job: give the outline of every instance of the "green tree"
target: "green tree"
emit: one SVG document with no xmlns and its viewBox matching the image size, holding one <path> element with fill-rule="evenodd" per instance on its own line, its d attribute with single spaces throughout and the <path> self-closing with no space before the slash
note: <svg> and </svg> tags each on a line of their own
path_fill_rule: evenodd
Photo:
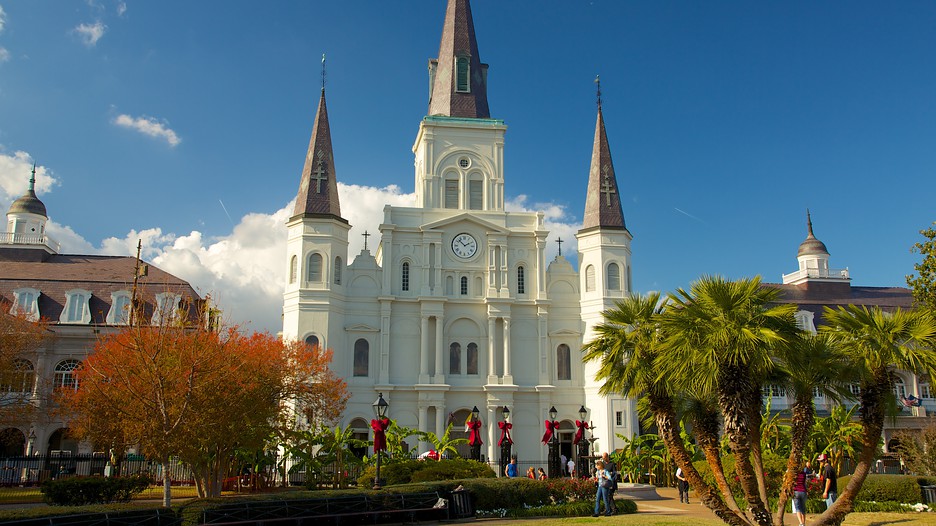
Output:
<svg viewBox="0 0 936 526">
<path fill-rule="evenodd" d="M 923 255 L 922 261 L 914 265 L 917 275 L 906 275 L 906 282 L 911 289 L 916 303 L 931 310 L 931 312 L 936 311 L 936 227 L 936 221 L 932 226 L 919 232 L 927 241 L 915 243 L 910 251 Z"/>
<path fill-rule="evenodd" d="M 457 445 L 469 443 L 467 438 L 451 438 L 451 432 L 453 428 L 453 424 L 449 423 L 443 435 L 439 436 L 433 432 L 423 431 L 418 433 L 421 441 L 428 442 L 439 454 L 440 461 L 446 452 L 457 455 Z"/>
<path fill-rule="evenodd" d="M 842 405 L 832 406 L 829 416 L 816 419 L 815 425 L 812 429 L 811 438 L 812 443 L 816 445 L 814 453 L 824 453 L 830 457 L 830 462 L 838 472 L 842 469 L 844 458 L 857 458 L 862 432 L 862 425 L 855 420 L 855 414 L 860 406 L 856 404 L 849 407 Z"/>
<path fill-rule="evenodd" d="M 598 390 L 603 395 L 622 394 L 642 401 L 655 419 L 657 430 L 675 462 L 683 471 L 703 502 L 727 523 L 738 526 L 748 525 L 747 521 L 738 508 L 729 506 L 718 491 L 706 484 L 692 463 L 693 458 L 681 437 L 671 382 L 661 374 L 660 357 L 665 334 L 662 319 L 668 305 L 657 292 L 645 295 L 632 294 L 602 313 L 604 321 L 593 328 L 596 337 L 584 346 L 584 361 L 599 361 L 596 380 L 603 382 Z"/>
<path fill-rule="evenodd" d="M 761 388 L 765 379 L 775 366 L 775 350 L 781 345 L 788 343 L 797 333 L 794 316 L 796 305 L 777 303 L 778 289 L 762 287 L 759 277 L 732 281 L 716 276 L 705 276 L 691 285 L 690 290 L 679 289 L 669 296 L 672 306 L 663 318 L 663 326 L 667 337 L 665 351 L 657 360 L 664 376 L 685 389 L 693 388 L 714 393 L 724 424 L 724 431 L 736 459 L 735 472 L 756 524 L 769 526 L 773 519 L 767 504 L 767 490 L 760 443 L 762 396 Z"/>
<path fill-rule="evenodd" d="M 859 386 L 859 420 L 862 426 L 861 448 L 855 472 L 835 503 L 816 520 L 818 525 L 838 525 L 853 508 L 855 497 L 874 463 L 888 407 L 893 407 L 894 368 L 917 373 L 928 373 L 932 378 L 936 372 L 936 319 L 925 309 L 907 311 L 899 309 L 886 313 L 880 307 L 849 306 L 832 309 L 827 307 L 824 312 L 825 324 L 820 329 L 838 345 L 844 358 L 856 367 Z"/>
<path fill-rule="evenodd" d="M 399 425 L 396 421 L 391 419 L 390 425 L 386 431 L 387 455 L 385 459 L 387 463 L 410 460 L 406 444 L 406 439 L 412 436 L 420 436 L 419 430 Z"/>
<path fill-rule="evenodd" d="M 925 428 L 919 431 L 902 431 L 897 434 L 899 442 L 898 450 L 908 471 L 913 474 L 927 476 L 936 476 L 936 421 L 931 420 Z"/>
</svg>

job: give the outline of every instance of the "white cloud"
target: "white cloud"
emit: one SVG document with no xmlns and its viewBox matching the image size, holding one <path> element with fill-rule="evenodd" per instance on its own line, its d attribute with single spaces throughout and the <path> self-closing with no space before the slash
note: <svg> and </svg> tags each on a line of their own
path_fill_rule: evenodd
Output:
<svg viewBox="0 0 936 526">
<path fill-rule="evenodd" d="M 137 131 L 143 134 L 156 138 L 165 139 L 170 146 L 174 147 L 181 142 L 181 138 L 169 127 L 167 121 L 160 121 L 153 117 L 145 116 L 135 118 L 126 114 L 120 114 L 112 121 L 117 126 Z"/>
<path fill-rule="evenodd" d="M 527 196 L 522 194 L 505 202 L 505 209 L 510 212 L 544 212 L 545 227 L 548 231 L 546 250 L 546 261 L 550 261 L 559 253 L 559 245 L 556 241 L 561 238 L 562 242 L 562 253 L 566 259 L 575 260 L 577 253 L 577 241 L 574 234 L 581 228 L 581 223 L 573 218 L 568 212 L 564 206 L 551 203 L 537 203 L 527 206 Z"/>
<path fill-rule="evenodd" d="M 126 12 L 127 10 L 127 3 L 122 1 L 118 3 L 117 8 L 117 14 L 122 17 Z"/>
<path fill-rule="evenodd" d="M 0 32 L 2 32 L 5 26 L 6 19 L 6 15 L 4 11 L 2 6 L 0 6 Z"/>
<path fill-rule="evenodd" d="M 94 47 L 98 41 L 102 38 L 107 28 L 102 22 L 98 21 L 93 24 L 89 24 L 83 23 L 75 27 L 72 31 L 73 33 L 77 34 L 84 44 L 88 47 Z"/>
<path fill-rule="evenodd" d="M 6 62 L 10 59 L 10 54 L 8 50 L 4 47 L 0 47 L 0 63 Z"/>
<path fill-rule="evenodd" d="M 48 228 L 49 235 L 61 243 L 63 253 L 100 253 L 116 255 L 135 255 L 138 240 L 142 240 L 142 257 L 156 266 L 187 281 L 203 296 L 210 294 L 213 301 L 223 310 L 225 323 L 237 324 L 250 330 L 264 330 L 275 333 L 281 330 L 282 301 L 286 267 L 286 222 L 293 212 L 293 202 L 272 213 L 252 213 L 242 217 L 231 233 L 211 238 L 195 230 L 184 236 L 165 232 L 158 228 L 129 231 L 125 237 L 104 239 L 97 248 L 67 227 L 50 222 Z M 354 226 L 349 243 L 349 259 L 353 260 L 363 248 L 362 233 L 366 230 L 373 234 L 368 245 L 371 253 L 375 253 L 385 205 L 410 206 L 415 205 L 415 193 L 404 193 L 395 185 L 383 188 L 338 184 L 342 215 Z M 525 196 L 519 196 L 507 204 L 508 211 L 543 211 L 552 241 L 559 235 L 570 244 L 563 244 L 563 253 L 574 254 L 574 233 L 579 227 L 578 223 L 571 223 L 563 207 L 550 204 L 527 205 Z M 549 261 L 556 252 L 556 243 L 550 242 L 547 251 Z"/>
<path fill-rule="evenodd" d="M 27 152 L 17 151 L 11 154 L 0 153 L 0 205 L 4 214 L 12 201 L 23 195 L 28 188 L 28 183 L 33 167 L 33 159 Z M 53 186 L 59 184 L 58 180 L 54 178 L 46 167 L 36 165 L 36 195 L 41 195 L 51 190 Z"/>
</svg>

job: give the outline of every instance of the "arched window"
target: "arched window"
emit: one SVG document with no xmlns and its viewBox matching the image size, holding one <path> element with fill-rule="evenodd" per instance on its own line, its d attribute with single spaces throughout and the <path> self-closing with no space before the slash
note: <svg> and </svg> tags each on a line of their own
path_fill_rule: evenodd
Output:
<svg viewBox="0 0 936 526">
<path fill-rule="evenodd" d="M 342 260 L 341 257 L 335 257 L 334 274 L 334 284 L 341 285 Z"/>
<path fill-rule="evenodd" d="M 611 263 L 608 265 L 607 272 L 607 280 L 608 284 L 607 288 L 611 291 L 616 291 L 620 290 L 620 269 L 617 263 Z"/>
<path fill-rule="evenodd" d="M 571 380 L 571 358 L 570 347 L 565 344 L 560 344 L 557 348 L 557 380 Z"/>
<path fill-rule="evenodd" d="M 318 337 L 314 335 L 311 335 L 306 338 L 305 343 L 314 348 L 318 348 L 320 346 L 320 342 Z"/>
<path fill-rule="evenodd" d="M 899 399 L 906 396 L 906 389 L 905 384 L 902 378 L 898 377 L 894 379 L 893 388 L 893 392 L 895 396 Z"/>
<path fill-rule="evenodd" d="M 77 390 L 78 384 L 75 376 L 74 371 L 80 367 L 81 363 L 79 360 L 65 360 L 58 363 L 54 369 L 54 389 L 68 389 Z"/>
<path fill-rule="evenodd" d="M 461 56 L 456 58 L 456 92 L 470 92 L 470 66 L 469 57 Z"/>
<path fill-rule="evenodd" d="M 454 295 L 454 276 L 446 276 L 445 285 L 445 293 L 448 297 Z"/>
<path fill-rule="evenodd" d="M 478 345 L 475 343 L 469 343 L 467 347 L 466 364 L 466 374 L 473 375 L 478 375 Z"/>
<path fill-rule="evenodd" d="M 444 184 L 444 208 L 451 209 L 455 209 L 459 208 L 459 179 L 445 179 Z"/>
<path fill-rule="evenodd" d="M 481 210 L 483 207 L 483 180 L 473 178 L 469 180 L 469 209 L 476 210 Z"/>
<path fill-rule="evenodd" d="M 926 399 L 933 398 L 931 392 L 929 383 L 919 383 L 919 391 L 920 395 L 919 398 Z"/>
<path fill-rule="evenodd" d="M 585 274 L 585 286 L 586 292 L 591 292 L 595 290 L 595 271 L 594 266 L 590 265 L 586 267 Z"/>
<path fill-rule="evenodd" d="M 403 262 L 401 272 L 401 287 L 402 291 L 410 291 L 410 266 L 409 262 Z"/>
<path fill-rule="evenodd" d="M 366 377 L 369 373 L 369 342 L 365 339 L 362 338 L 357 340 L 354 345 L 354 354 L 353 375 L 356 377 Z"/>
<path fill-rule="evenodd" d="M 295 255 L 290 258 L 289 277 L 289 283 L 294 284 L 297 279 L 298 267 L 297 258 Z"/>
<path fill-rule="evenodd" d="M 312 282 L 322 282 L 323 266 L 323 259 L 321 255 L 317 253 L 314 253 L 309 256 L 309 263 L 308 268 L 307 281 Z"/>
<path fill-rule="evenodd" d="M 464 276 L 460 278 L 460 294 L 463 295 L 467 295 L 468 293 L 468 277 Z"/>
<path fill-rule="evenodd" d="M 519 266 L 517 269 L 517 294 L 525 294 L 525 270 L 523 266 Z"/>
<path fill-rule="evenodd" d="M 14 359 L 11 364 L 12 368 L 5 373 L 2 378 L 3 382 L 0 386 L 0 393 L 31 393 L 35 374 L 33 365 L 30 361 L 23 359 Z"/>
<path fill-rule="evenodd" d="M 450 346 L 450 354 L 449 359 L 450 363 L 449 374 L 456 375 L 461 374 L 461 347 L 459 343 L 453 342 Z"/>
<path fill-rule="evenodd" d="M 125 291 L 118 291 L 111 294 L 111 306 L 106 318 L 106 323 L 116 325 L 125 325 L 129 323 L 131 303 L 131 298 L 129 292 Z"/>
<path fill-rule="evenodd" d="M 89 324 L 91 319 L 89 305 L 91 295 L 90 291 L 82 289 L 73 289 L 66 292 L 66 304 L 60 316 L 60 323 Z"/>
</svg>

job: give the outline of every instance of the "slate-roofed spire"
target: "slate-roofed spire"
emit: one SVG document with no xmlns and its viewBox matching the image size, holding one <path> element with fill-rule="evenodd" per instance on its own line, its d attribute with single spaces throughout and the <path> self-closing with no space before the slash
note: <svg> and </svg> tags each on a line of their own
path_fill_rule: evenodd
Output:
<svg viewBox="0 0 936 526">
<path fill-rule="evenodd" d="M 431 88 L 429 110 L 428 114 L 467 118 L 490 118 L 486 89 L 487 65 L 481 63 L 473 24 L 469 0 L 448 0 L 438 58 L 430 61 Z"/>
<path fill-rule="evenodd" d="M 330 216 L 345 221 L 341 216 L 337 186 L 336 173 L 326 106 L 325 89 L 323 85 L 309 145 L 302 173 L 293 216 Z"/>
<path fill-rule="evenodd" d="M 589 177 L 582 230 L 593 228 L 615 229 L 626 230 L 625 221 L 620 202 L 620 194 L 617 183 L 601 109 L 600 90 L 599 84 L 598 95 L 598 112 Z"/>
</svg>

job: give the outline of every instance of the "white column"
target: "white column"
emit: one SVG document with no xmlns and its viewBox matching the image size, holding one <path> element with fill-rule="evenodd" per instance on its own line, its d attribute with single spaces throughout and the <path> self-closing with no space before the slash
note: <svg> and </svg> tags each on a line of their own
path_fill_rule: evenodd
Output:
<svg viewBox="0 0 936 526">
<path fill-rule="evenodd" d="M 444 293 L 444 285 L 442 282 L 441 264 L 442 260 L 442 244 L 440 239 L 440 242 L 434 244 L 435 251 L 434 262 L 435 266 L 434 273 L 434 285 L 433 296 L 442 296 Z"/>
<path fill-rule="evenodd" d="M 485 425 L 488 427 L 487 440 L 487 451 L 486 455 L 489 462 L 497 458 L 497 441 L 499 438 L 499 430 L 497 421 L 498 407 L 494 406 L 488 405 Z"/>
<path fill-rule="evenodd" d="M 428 420 L 428 406 L 420 403 L 418 410 L 418 420 L 417 427 L 420 431 L 424 432 L 429 431 Z M 418 453 L 423 453 L 422 447 L 421 443 L 423 442 L 419 441 Z"/>
<path fill-rule="evenodd" d="M 503 330 L 504 350 L 504 384 L 511 385 L 513 384 L 511 365 L 512 358 L 510 344 L 510 318 L 504 316 L 503 320 L 504 326 Z"/>
<path fill-rule="evenodd" d="M 383 281 L 383 288 L 382 295 L 387 296 L 391 294 L 392 287 L 391 287 L 393 275 L 392 236 L 392 231 L 385 231 L 381 233 L 383 245 L 382 247 L 383 259 L 382 273 Z"/>
<path fill-rule="evenodd" d="M 493 384 L 497 383 L 496 374 L 495 339 L 496 317 L 489 316 L 488 321 L 488 384 Z"/>
<path fill-rule="evenodd" d="M 436 341 L 435 358 L 436 356 L 435 370 L 436 378 L 435 383 L 444 383 L 443 368 L 443 320 L 442 316 L 435 316 L 436 324 Z"/>
<path fill-rule="evenodd" d="M 439 436 L 444 435 L 445 427 L 445 419 L 447 415 L 445 411 L 445 406 L 435 406 L 436 410 L 436 428 L 435 433 Z"/>
<path fill-rule="evenodd" d="M 429 367 L 429 334 L 428 330 L 429 326 L 429 316 L 423 315 L 421 317 L 420 354 L 420 358 L 419 383 L 428 383 Z"/>
</svg>

